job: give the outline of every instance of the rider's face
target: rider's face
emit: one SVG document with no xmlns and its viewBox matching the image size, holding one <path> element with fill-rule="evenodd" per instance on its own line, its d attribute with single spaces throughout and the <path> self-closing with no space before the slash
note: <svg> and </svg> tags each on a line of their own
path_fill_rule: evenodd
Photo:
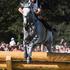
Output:
<svg viewBox="0 0 70 70">
<path fill-rule="evenodd" d="M 32 4 L 33 3 L 37 0 L 31 0 Z"/>
</svg>

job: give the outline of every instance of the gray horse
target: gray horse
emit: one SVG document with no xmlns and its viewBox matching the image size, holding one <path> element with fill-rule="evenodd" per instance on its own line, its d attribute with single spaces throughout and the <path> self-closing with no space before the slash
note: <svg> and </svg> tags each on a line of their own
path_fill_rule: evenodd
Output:
<svg viewBox="0 0 70 70">
<path fill-rule="evenodd" d="M 31 57 L 32 51 L 35 46 L 35 45 L 43 43 L 44 45 L 44 42 L 47 46 L 48 51 L 51 52 L 51 48 L 53 40 L 53 36 L 52 31 L 48 30 L 46 30 L 46 29 L 41 21 L 34 19 L 29 16 L 31 16 L 30 13 L 31 15 L 30 9 L 26 16 L 23 15 L 24 22 L 23 23 L 23 27 L 24 25 L 23 30 L 23 36 L 24 34 L 23 40 L 23 44 L 25 51 L 25 57 L 27 61 L 27 63 L 30 63 L 31 61 Z M 34 21 L 36 21 L 35 24 L 38 24 L 38 28 L 40 28 L 40 30 L 38 31 L 35 30 L 36 28 L 33 22 Z M 32 16 L 33 16 L 33 15 L 32 14 Z M 34 16 L 34 18 L 35 18 L 35 17 Z"/>
<path fill-rule="evenodd" d="M 25 57 L 27 61 L 27 63 L 30 63 L 31 61 L 31 57 L 32 51 L 35 46 L 35 45 L 43 43 L 44 45 L 44 42 L 47 46 L 48 51 L 51 52 L 51 48 L 53 40 L 53 36 L 52 31 L 48 30 L 46 30 L 46 29 L 42 22 L 36 18 L 35 14 L 32 12 L 31 11 L 30 7 L 24 7 L 23 10 L 24 11 L 23 14 L 23 44 L 25 53 Z M 29 3 L 25 6 L 29 6 L 31 4 Z M 36 26 L 37 25 L 39 26 Z"/>
</svg>

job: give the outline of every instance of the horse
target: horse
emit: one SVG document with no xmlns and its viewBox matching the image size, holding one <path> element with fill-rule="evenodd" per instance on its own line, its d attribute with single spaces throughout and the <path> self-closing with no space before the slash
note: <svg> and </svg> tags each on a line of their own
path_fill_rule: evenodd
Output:
<svg viewBox="0 0 70 70">
<path fill-rule="evenodd" d="M 31 62 L 31 57 L 32 51 L 35 46 L 35 45 L 43 43 L 44 45 L 44 42 L 47 46 L 48 51 L 51 52 L 51 48 L 53 40 L 53 36 L 52 31 L 48 30 L 46 30 L 45 26 L 43 24 L 39 19 L 38 21 L 34 13 L 32 13 L 29 7 L 27 7 L 22 10 L 24 10 L 23 17 L 23 43 L 25 55 L 25 58 L 28 64 L 29 63 Z M 37 24 L 39 25 L 36 27 L 41 29 L 37 29 L 39 30 L 37 32 L 36 29 L 35 24 Z M 33 22 L 35 21 L 35 23 Z"/>
</svg>

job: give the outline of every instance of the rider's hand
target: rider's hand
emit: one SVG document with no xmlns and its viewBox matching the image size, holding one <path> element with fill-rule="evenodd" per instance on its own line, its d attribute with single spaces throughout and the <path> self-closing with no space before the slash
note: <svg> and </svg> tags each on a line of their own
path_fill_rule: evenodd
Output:
<svg viewBox="0 0 70 70">
<path fill-rule="evenodd" d="M 41 9 L 39 7 L 35 12 L 36 15 L 40 15 L 41 11 Z"/>
</svg>

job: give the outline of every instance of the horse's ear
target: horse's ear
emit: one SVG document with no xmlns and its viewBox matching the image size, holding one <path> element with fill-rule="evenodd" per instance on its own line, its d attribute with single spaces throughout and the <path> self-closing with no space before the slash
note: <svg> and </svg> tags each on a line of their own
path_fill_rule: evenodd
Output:
<svg viewBox="0 0 70 70">
<path fill-rule="evenodd" d="M 17 10 L 22 14 L 23 14 L 23 9 L 21 7 Z"/>
</svg>

